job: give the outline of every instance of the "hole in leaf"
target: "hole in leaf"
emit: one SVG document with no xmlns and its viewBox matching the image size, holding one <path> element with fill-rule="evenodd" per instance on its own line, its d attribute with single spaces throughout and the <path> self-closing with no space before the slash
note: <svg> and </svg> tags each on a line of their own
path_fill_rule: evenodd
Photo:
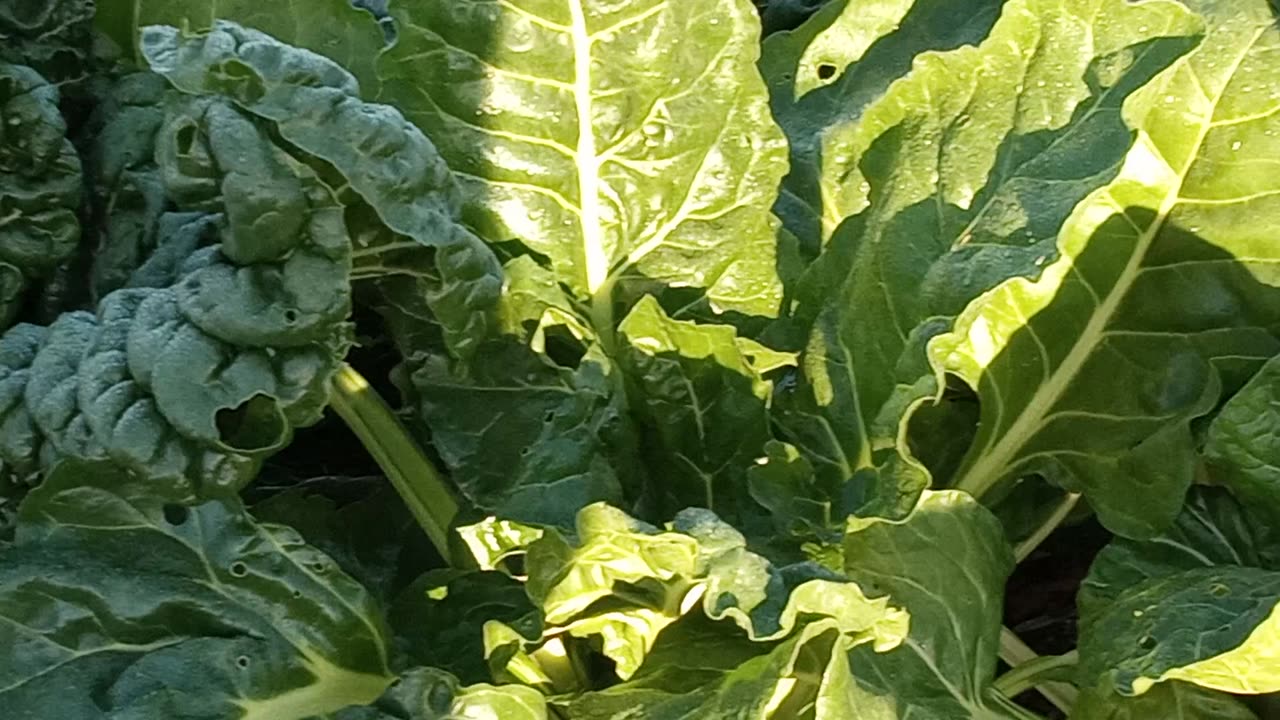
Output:
<svg viewBox="0 0 1280 720">
<path fill-rule="evenodd" d="M 237 561 L 232 564 L 229 569 L 230 574 L 234 577 L 241 578 L 246 576 L 248 572 L 248 568 L 245 563 Z"/>
<path fill-rule="evenodd" d="M 320 574 L 324 573 L 327 569 L 327 567 L 324 563 L 316 561 L 309 564 L 309 568 L 313 573 Z"/>
<path fill-rule="evenodd" d="M 826 80 L 834 77 L 837 70 L 835 65 L 825 63 L 817 66 L 817 74 L 819 79 Z"/>
<path fill-rule="evenodd" d="M 549 424 L 553 422 L 555 417 L 555 412 L 550 410 L 544 414 L 543 420 L 544 424 Z"/>
<path fill-rule="evenodd" d="M 284 311 L 283 315 L 283 319 L 286 324 L 293 325 L 299 320 L 299 314 L 297 310 L 290 308 Z"/>
<path fill-rule="evenodd" d="M 545 329 L 545 342 L 544 347 L 547 357 L 561 367 L 572 368 L 578 367 L 586 352 L 586 347 L 563 326 L 556 326 Z"/>
<path fill-rule="evenodd" d="M 250 657 L 242 655 L 236 658 L 235 662 L 238 667 L 242 669 L 247 669 L 250 664 Z"/>
<path fill-rule="evenodd" d="M 175 504 L 167 504 L 163 506 L 163 516 L 166 522 L 174 526 L 179 526 L 185 523 L 189 515 L 189 511 L 187 507 Z"/>
<path fill-rule="evenodd" d="M 1156 639 L 1152 636 L 1148 635 L 1144 635 L 1138 640 L 1138 644 L 1141 649 L 1149 651 L 1154 649 L 1156 647 L 1157 643 Z"/>
<path fill-rule="evenodd" d="M 233 450 L 250 453 L 275 449 L 284 443 L 288 434 L 287 423 L 274 399 L 265 395 L 257 394 L 234 408 L 223 408 L 216 413 L 215 421 L 222 443 Z"/>
<path fill-rule="evenodd" d="M 179 154 L 186 155 L 190 154 L 195 145 L 198 131 L 197 127 L 192 123 L 184 123 L 175 134 L 175 139 Z"/>
<path fill-rule="evenodd" d="M 523 457 L 527 457 L 531 452 L 531 446 L 526 446 L 521 449 L 519 454 Z"/>
</svg>

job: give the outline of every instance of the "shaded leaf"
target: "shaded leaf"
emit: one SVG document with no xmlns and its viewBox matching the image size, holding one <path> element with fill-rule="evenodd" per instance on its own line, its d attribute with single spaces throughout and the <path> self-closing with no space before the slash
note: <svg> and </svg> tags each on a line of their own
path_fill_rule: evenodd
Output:
<svg viewBox="0 0 1280 720">
<path fill-rule="evenodd" d="M 0 702 L 11 716 L 22 718 L 176 717 L 296 720 L 375 699 L 391 681 L 386 664 L 387 637 L 373 601 L 363 589 L 288 527 L 256 524 L 234 498 L 196 503 L 190 486 L 176 482 L 164 487 L 102 464 L 72 462 L 60 466 L 22 503 L 16 541 L 0 557 L 0 658 Z"/>
<path fill-rule="evenodd" d="M 1202 44 L 1133 96 L 1124 108 L 1126 117 L 1140 133 L 1117 178 L 1079 205 L 1057 234 L 1057 259 L 1036 279 L 1011 279 L 975 301 L 961 314 L 952 333 L 934 338 L 928 351 L 938 373 L 955 373 L 980 392 L 982 424 L 955 485 L 979 494 L 1001 481 L 1038 472 L 1085 494 L 1107 528 L 1124 535 L 1148 537 L 1174 520 L 1193 475 L 1195 446 L 1188 423 L 1214 407 L 1224 387 L 1233 387 L 1280 349 L 1276 331 L 1280 316 L 1280 255 L 1271 237 L 1240 226 L 1239 217 L 1260 218 L 1273 211 L 1275 175 L 1251 162 L 1277 147 L 1275 97 L 1280 87 L 1267 58 L 1280 39 L 1269 4 L 1260 0 L 1236 0 L 1226 3 L 1191 3 L 1205 18 L 1209 31 Z M 1162 6 L 1149 3 L 1129 7 L 1154 12 Z"/>
</svg>

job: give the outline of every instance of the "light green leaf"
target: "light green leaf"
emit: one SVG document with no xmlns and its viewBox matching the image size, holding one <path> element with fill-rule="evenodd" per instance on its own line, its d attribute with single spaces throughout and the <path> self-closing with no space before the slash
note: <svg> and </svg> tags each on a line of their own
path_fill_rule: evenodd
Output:
<svg viewBox="0 0 1280 720">
<path fill-rule="evenodd" d="M 599 651 L 613 661 L 617 678 L 625 682 L 641 672 L 649 655 L 673 625 L 690 616 L 732 621 L 718 625 L 729 646 L 742 637 L 759 645 L 758 653 L 767 653 L 773 644 L 814 625 L 816 635 L 832 630 L 827 652 L 868 642 L 879 651 L 894 647 L 906 633 L 907 616 L 884 600 L 868 600 L 857 587 L 813 565 L 777 569 L 764 558 L 747 550 L 744 536 L 706 510 L 692 509 L 681 512 L 666 533 L 645 525 L 606 505 L 591 505 L 579 512 L 575 540 L 551 530 L 530 546 L 526 560 L 528 595 L 541 611 L 543 626 L 518 630 L 492 622 L 486 628 L 486 646 L 497 677 L 560 692 L 585 690 L 583 670 L 574 670 L 582 660 L 582 638 L 596 641 Z M 726 668 L 702 676 L 704 682 L 717 679 Z M 676 642 L 683 642 L 684 632 L 676 632 Z"/>
<path fill-rule="evenodd" d="M 281 3 L 266 4 L 252 0 L 219 0 L 211 3 L 204 0 L 95 0 L 97 7 L 95 24 L 100 31 L 118 46 L 125 56 L 145 66 L 140 33 L 148 25 L 169 25 L 192 31 L 205 31 L 213 28 L 217 21 L 229 21 L 269 34 L 288 44 L 316 52 L 341 65 L 356 77 L 370 99 L 375 95 L 378 85 L 375 67 L 378 54 L 386 43 L 386 31 L 369 12 L 356 8 L 350 0 L 291 0 Z"/>
<path fill-rule="evenodd" d="M 911 614 L 911 632 L 898 648 L 878 654 L 856 647 L 849 658 L 858 687 L 849 689 L 858 698 L 863 718 L 885 719 L 1022 718 L 1009 702 L 993 690 L 1001 625 L 1004 585 L 1014 562 L 999 521 L 967 494 L 955 491 L 925 491 L 913 512 L 902 520 L 850 517 L 844 543 L 845 572 L 869 594 L 887 594 L 889 601 Z"/>
<path fill-rule="evenodd" d="M 436 141 L 449 164 L 464 180 L 465 218 L 490 244 L 513 240 L 548 258 L 557 280 L 590 307 L 597 333 L 612 334 L 615 301 L 629 305 L 648 291 L 657 294 L 668 308 L 688 306 L 678 317 L 694 312 L 772 317 L 777 314 L 782 295 L 776 269 L 776 223 L 769 211 L 786 168 L 785 142 L 770 117 L 764 85 L 755 67 L 759 29 L 756 11 L 747 0 L 644 0 L 637 2 L 519 0 L 508 3 L 459 3 L 449 0 L 391 4 L 399 36 L 379 62 L 383 100 L 393 102 Z"/>
<path fill-rule="evenodd" d="M 1190 3 L 1205 16 L 1209 32 L 1203 43 L 1135 95 L 1125 105 L 1125 117 L 1140 133 L 1117 178 L 1080 204 L 1056 235 L 1059 259 L 1047 264 L 1038 279 L 1011 279 L 968 305 L 952 333 L 934 338 L 928 351 L 937 372 L 957 374 L 980 393 L 981 427 L 955 485 L 978 495 L 1007 479 L 1038 473 L 1084 492 L 1106 526 L 1122 535 L 1149 536 L 1174 520 L 1192 478 L 1194 445 L 1187 422 L 1214 407 L 1224 387 L 1233 387 L 1280 349 L 1275 329 L 1280 319 L 1280 248 L 1269 234 L 1252 229 L 1277 208 L 1277 176 L 1257 160 L 1280 150 L 1280 115 L 1274 112 L 1280 85 L 1269 60 L 1280 40 L 1271 6 L 1263 0 Z M 1173 20 L 1175 13 L 1156 2 L 1127 6 Z"/>
<path fill-rule="evenodd" d="M 1256 715 L 1237 699 L 1225 693 L 1207 690 L 1185 682 L 1168 682 L 1160 685 L 1136 698 L 1117 695 L 1100 690 L 1088 690 L 1082 693 L 1070 716 L 1071 720 L 1150 720 L 1156 718 L 1163 720 L 1258 720 Z"/>
<path fill-rule="evenodd" d="M 235 498 L 196 503 L 190 486 L 176 481 L 166 487 L 102 464 L 71 462 L 60 466 L 23 502 L 15 543 L 0 554 L 0 674 L 0 706 L 16 717 L 182 717 L 215 720 L 297 720 L 374 700 L 392 680 L 387 669 L 387 638 L 373 600 L 326 556 L 304 543 L 292 528 L 254 523 Z"/>
<path fill-rule="evenodd" d="M 797 388 L 778 402 L 784 438 L 806 454 L 830 486 L 888 462 L 911 465 L 909 460 L 884 460 L 877 455 L 906 452 L 898 421 L 918 396 L 943 385 L 920 384 L 925 347 L 971 299 L 1013 274 L 1031 274 L 1053 254 L 1053 238 L 1077 201 L 1115 176 L 1134 136 L 1122 117 L 1123 100 L 1193 44 L 1194 18 L 1176 3 L 1108 0 L 1064 4 L 1058 0 L 1013 0 L 980 45 L 917 55 L 910 71 L 856 117 L 832 126 L 821 135 L 821 205 L 828 228 L 840 227 L 799 285 L 795 315 L 799 324 L 811 327 Z"/>
<path fill-rule="evenodd" d="M 771 34 L 763 43 L 760 66 L 769 88 L 773 112 L 787 136 L 791 152 L 790 173 L 785 180 L 776 211 L 806 250 L 815 254 L 845 217 L 829 205 L 828 189 L 822 185 L 824 165 L 833 162 L 823 151 L 823 135 L 857 120 L 865 108 L 885 93 L 891 83 L 910 72 L 914 56 L 929 50 L 943 50 L 979 42 L 989 32 L 1000 8 L 1001 0 L 977 0 L 960 4 L 946 0 L 837 0 L 827 4 L 797 29 Z M 780 3 L 769 2 L 763 19 L 767 27 L 771 14 L 778 15 Z"/>
</svg>

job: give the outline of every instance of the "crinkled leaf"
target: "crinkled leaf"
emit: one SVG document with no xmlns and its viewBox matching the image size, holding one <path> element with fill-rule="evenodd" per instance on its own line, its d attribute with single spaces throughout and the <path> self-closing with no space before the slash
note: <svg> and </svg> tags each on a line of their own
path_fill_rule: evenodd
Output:
<svg viewBox="0 0 1280 720">
<path fill-rule="evenodd" d="M 591 307 L 597 332 L 612 333 L 613 302 L 632 303 L 645 292 L 657 293 L 668 308 L 771 317 L 777 313 L 782 293 L 776 270 L 776 223 L 769 211 L 786 164 L 784 142 L 769 113 L 765 88 L 755 67 L 759 29 L 756 12 L 747 0 L 694 0 L 690 2 L 575 0 L 564 2 L 459 3 L 448 0 L 391 4 L 399 39 L 381 59 L 382 99 L 393 102 L 437 142 L 445 158 L 464 181 L 464 218 L 491 244 L 514 240 L 548 259 L 557 279 Z"/>
<path fill-rule="evenodd" d="M 76 250 L 81 234 L 78 212 L 81 195 L 81 162 L 67 134 L 67 125 L 59 109 L 60 91 L 32 68 L 0 62 L 0 328 L 12 323 L 31 284 L 47 277 Z M 3 29 L 5 14 L 14 11 L 0 4 L 0 46 L 5 45 Z"/>
<path fill-rule="evenodd" d="M 59 467 L 23 503 L 15 542 L 0 557 L 0 704 L 10 716 L 25 718 L 175 717 L 298 720 L 375 699 L 391 681 L 386 664 L 387 638 L 374 602 L 360 586 L 287 527 L 255 523 L 236 499 L 196 502 L 191 487 L 176 481 L 166 487 L 100 463 L 70 462 Z"/>
<path fill-rule="evenodd" d="M 1013 558 L 998 519 L 965 493 L 955 491 L 925 491 L 913 512 L 902 520 L 850 517 L 844 543 L 844 560 L 847 576 L 871 594 L 887 594 L 888 600 L 911 615 L 911 632 L 899 647 L 881 654 L 855 647 L 850 658 L 857 686 L 849 691 L 857 695 L 864 718 L 885 718 L 1017 718 L 1008 709 L 1009 702 L 993 690 L 1001 625 L 1004 584 L 1013 567 Z"/>
<path fill-rule="evenodd" d="M 933 339 L 929 352 L 937 371 L 957 374 L 980 393 L 981 427 L 955 484 L 978 494 L 1004 480 L 1037 472 L 1085 493 L 1104 524 L 1119 534 L 1147 537 L 1174 520 L 1194 470 L 1194 442 L 1187 422 L 1214 407 L 1224 387 L 1234 387 L 1280 349 L 1280 247 L 1269 232 L 1257 230 L 1276 209 L 1276 176 L 1262 160 L 1280 148 L 1280 115 L 1274 112 L 1280 87 L 1270 59 L 1280 41 L 1272 7 L 1263 0 L 1189 3 L 1204 16 L 1209 31 L 1202 44 L 1129 99 L 1124 114 L 1139 136 L 1116 179 L 1081 203 L 1057 232 L 1057 255 L 1037 279 L 1011 279 L 972 303 L 958 318 L 954 332 Z M 1169 6 L 1145 2 L 1125 9 L 1152 14 L 1150 26 L 1177 18 Z M 985 267 L 974 255 L 967 266 Z"/>
<path fill-rule="evenodd" d="M 745 537 L 707 510 L 691 509 L 678 514 L 669 531 L 661 532 L 605 505 L 591 505 L 579 512 L 576 539 L 551 530 L 527 548 L 527 593 L 541 611 L 542 627 L 511 628 L 492 623 L 485 629 L 490 660 L 498 677 L 535 684 L 547 690 L 580 691 L 572 676 L 562 677 L 544 656 L 576 652 L 573 638 L 595 638 L 603 655 L 613 661 L 617 678 L 626 681 L 639 673 L 667 628 L 691 614 L 732 622 L 720 626 L 730 645 L 743 635 L 765 654 L 773 644 L 811 625 L 817 634 L 832 630 L 828 652 L 867 642 L 881 651 L 895 646 L 905 635 L 907 616 L 883 600 L 868 600 L 857 587 L 814 565 L 775 567 L 763 557 L 747 550 Z"/>
<path fill-rule="evenodd" d="M 65 457 L 109 458 L 147 477 L 182 477 L 199 482 L 203 492 L 239 488 L 252 476 L 259 460 L 285 443 L 293 428 L 317 421 L 327 398 L 327 383 L 348 346 L 349 242 L 338 202 L 313 173 L 275 145 L 266 129 L 223 103 L 204 100 L 174 104 L 157 139 L 157 151 L 171 196 L 180 211 L 161 218 L 159 232 L 189 249 L 166 284 L 118 290 L 99 301 L 95 312 L 65 313 L 49 326 L 17 325 L 0 339 L 0 454 L 7 471 L 22 477 Z M 268 230 L 273 234 L 272 255 L 239 252 Z M 254 194 L 250 188 L 270 187 L 270 194 Z"/>
<path fill-rule="evenodd" d="M 456 180 L 431 143 L 392 107 L 362 103 L 356 79 L 338 64 L 255 31 L 219 21 L 210 32 L 187 37 L 174 28 L 151 27 L 144 30 L 142 50 L 152 68 L 186 93 L 224 95 L 248 112 L 268 120 L 287 142 L 333 167 L 367 207 L 346 211 L 357 248 L 356 271 L 376 274 L 406 270 L 385 256 L 408 248 L 425 268 L 411 274 L 430 275 L 432 282 L 424 289 L 428 304 L 445 331 L 445 338 L 453 351 L 464 355 L 487 330 L 487 320 L 501 288 L 500 270 L 492 253 L 457 220 Z"/>
<path fill-rule="evenodd" d="M 98 8 L 95 23 L 97 28 L 108 37 L 129 57 L 144 65 L 141 32 L 149 25 L 169 25 L 193 31 L 208 31 L 219 21 L 230 21 L 271 35 L 288 44 L 316 52 L 341 65 L 358 78 L 369 100 L 376 95 L 378 84 L 375 68 L 378 54 L 386 43 L 385 30 L 368 11 L 355 7 L 350 0 L 289 0 L 283 3 L 266 4 L 249 0 L 219 0 L 215 3 L 198 0 L 95 0 Z"/>
<path fill-rule="evenodd" d="M 30 66 L 47 78 L 60 84 L 76 81 L 84 78 L 91 67 L 91 29 L 95 8 L 95 0 L 0 0 L 0 63 L 6 62 Z"/>
<path fill-rule="evenodd" d="M 85 231 L 94 249 L 90 279 L 93 298 L 98 299 L 126 285 L 164 287 L 176 280 L 177 265 L 195 249 L 186 242 L 191 236 L 161 231 L 158 225 L 167 203 L 166 190 L 155 155 L 156 137 L 165 120 L 164 96 L 169 85 L 160 75 L 137 71 L 114 80 L 98 93 L 96 107 L 87 127 L 83 129 L 92 222 Z M 152 260 L 162 241 L 169 241 L 172 250 L 157 253 L 163 257 Z"/>
<path fill-rule="evenodd" d="M 833 162 L 823 149 L 823 137 L 857 120 L 865 108 L 885 93 L 891 83 L 911 71 L 913 58 L 924 51 L 949 49 L 983 40 L 1000 10 L 1001 0 L 979 0 L 963 3 L 938 0 L 838 0 L 828 4 L 795 31 L 774 33 L 763 44 L 760 66 L 769 87 L 773 113 L 786 134 L 791 152 L 790 170 L 775 210 L 809 253 L 816 253 L 843 219 L 823 183 L 823 167 Z M 807 1 L 768 3 L 763 19 L 766 28 Z"/>
</svg>

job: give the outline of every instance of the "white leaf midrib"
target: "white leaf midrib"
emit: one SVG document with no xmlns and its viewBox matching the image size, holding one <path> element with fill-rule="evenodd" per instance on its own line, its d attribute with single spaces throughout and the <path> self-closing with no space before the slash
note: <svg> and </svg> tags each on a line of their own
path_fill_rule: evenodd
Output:
<svg viewBox="0 0 1280 720">
<path fill-rule="evenodd" d="M 593 41 L 587 27 L 585 14 L 580 0 L 567 0 L 571 18 L 571 38 L 573 47 L 575 70 L 573 89 L 578 125 L 576 157 L 582 245 L 587 292 L 593 296 L 606 284 L 609 272 L 609 260 L 604 245 L 604 240 L 600 219 L 601 212 L 599 192 L 599 163 L 592 119 L 592 98 L 591 53 Z"/>
</svg>

